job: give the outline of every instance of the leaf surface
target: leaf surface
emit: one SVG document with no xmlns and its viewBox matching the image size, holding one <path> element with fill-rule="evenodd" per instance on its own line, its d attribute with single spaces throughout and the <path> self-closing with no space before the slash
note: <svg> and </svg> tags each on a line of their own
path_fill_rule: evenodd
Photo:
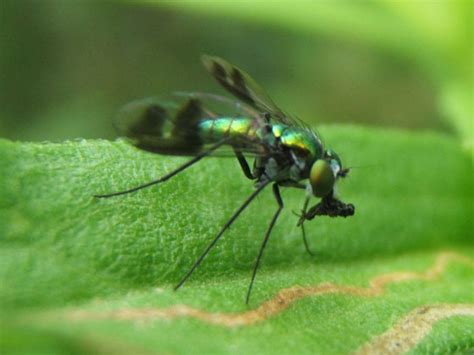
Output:
<svg viewBox="0 0 474 355">
<path fill-rule="evenodd" d="M 246 210 L 179 293 L 171 289 L 226 220 L 252 190 L 252 183 L 244 179 L 234 159 L 207 159 L 162 185 L 117 198 L 95 200 L 92 195 L 124 189 L 152 180 L 184 162 L 186 158 L 169 158 L 141 152 L 121 141 L 74 141 L 57 144 L 0 141 L 0 300 L 4 335 L 0 340 L 4 351 L 37 349 L 51 353 L 75 352 L 194 353 L 252 352 L 269 353 L 278 348 L 282 353 L 345 353 L 359 350 L 382 335 L 418 307 L 466 307 L 462 314 L 443 318 L 433 326 L 437 336 L 427 336 L 411 345 L 410 349 L 450 351 L 456 346 L 473 348 L 473 303 L 472 167 L 470 158 L 453 138 L 437 134 L 400 132 L 345 126 L 320 128 L 324 138 L 349 166 L 368 166 L 354 169 L 348 178 L 339 184 L 338 193 L 344 201 L 356 204 L 356 216 L 345 219 L 319 218 L 307 224 L 308 239 L 317 257 L 306 255 L 293 211 L 300 208 L 304 198 L 302 191 L 284 190 L 285 211 L 271 238 L 255 283 L 250 306 L 243 302 L 255 257 L 276 204 L 269 190 Z"/>
</svg>

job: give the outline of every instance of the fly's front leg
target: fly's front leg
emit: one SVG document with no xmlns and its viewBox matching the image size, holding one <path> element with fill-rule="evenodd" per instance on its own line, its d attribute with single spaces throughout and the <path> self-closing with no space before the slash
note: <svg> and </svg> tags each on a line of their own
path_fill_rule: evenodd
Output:
<svg viewBox="0 0 474 355">
<path fill-rule="evenodd" d="M 306 236 L 304 225 L 304 223 L 307 218 L 306 219 L 307 214 L 307 210 L 309 203 L 309 196 L 307 196 L 304 203 L 301 215 L 300 216 L 299 214 L 300 218 L 297 224 L 297 225 L 301 227 L 303 240 L 306 251 L 312 256 L 315 256 L 315 252 L 314 254 L 309 247 L 309 245 Z"/>
<path fill-rule="evenodd" d="M 306 250 L 311 256 L 315 256 L 315 252 L 314 254 L 309 247 L 309 245 L 307 239 L 305 230 L 304 223 L 307 220 L 308 212 L 307 213 L 310 198 L 309 194 L 307 197 L 306 195 L 305 201 L 303 207 L 301 211 L 301 214 L 295 212 L 293 213 L 299 217 L 299 219 L 296 225 L 301 227 L 303 242 Z M 288 181 L 283 183 L 282 187 L 283 186 L 296 188 L 301 189 L 307 189 L 307 185 L 297 182 L 292 181 Z"/>
</svg>

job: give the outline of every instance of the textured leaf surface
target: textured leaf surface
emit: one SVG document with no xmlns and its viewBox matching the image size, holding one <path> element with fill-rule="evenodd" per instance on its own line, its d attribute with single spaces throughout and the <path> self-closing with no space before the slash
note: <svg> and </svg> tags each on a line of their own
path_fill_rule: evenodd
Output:
<svg viewBox="0 0 474 355">
<path fill-rule="evenodd" d="M 233 159 L 208 159 L 165 184 L 125 196 L 96 201 L 91 195 L 123 189 L 154 179 L 183 162 L 185 158 L 168 158 L 140 152 L 123 142 L 77 141 L 58 144 L 0 141 L 0 287 L 3 349 L 57 353 L 72 352 L 176 353 L 271 352 L 276 348 L 285 353 L 354 352 L 381 336 L 418 308 L 464 309 L 464 313 L 440 319 L 417 346 L 414 352 L 448 351 L 474 348 L 472 309 L 473 305 L 472 164 L 456 141 L 446 136 L 346 127 L 328 127 L 320 130 L 348 166 L 368 165 L 354 171 L 338 188 L 342 200 L 356 204 L 356 216 L 350 219 L 317 219 L 306 226 L 315 257 L 306 255 L 292 210 L 298 210 L 303 200 L 302 192 L 286 190 L 283 196 L 287 207 L 270 240 L 249 306 L 245 306 L 244 297 L 254 260 L 267 224 L 276 207 L 269 190 L 246 211 L 180 292 L 171 289 L 240 202 L 252 191 L 252 184 L 244 178 Z"/>
</svg>

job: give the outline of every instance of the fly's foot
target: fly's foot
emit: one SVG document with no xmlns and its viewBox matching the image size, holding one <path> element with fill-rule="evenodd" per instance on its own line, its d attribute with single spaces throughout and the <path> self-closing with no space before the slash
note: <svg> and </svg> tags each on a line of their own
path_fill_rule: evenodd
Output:
<svg viewBox="0 0 474 355">
<path fill-rule="evenodd" d="M 306 220 L 306 213 L 308 213 L 304 210 L 300 210 L 302 211 L 299 213 L 293 210 L 292 212 L 295 216 L 299 217 L 297 224 L 298 227 L 302 226 Z"/>
</svg>

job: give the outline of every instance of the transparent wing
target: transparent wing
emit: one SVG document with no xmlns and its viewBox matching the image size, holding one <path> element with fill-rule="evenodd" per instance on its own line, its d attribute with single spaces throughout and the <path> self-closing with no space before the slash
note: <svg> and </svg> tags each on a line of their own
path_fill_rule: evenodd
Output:
<svg viewBox="0 0 474 355">
<path fill-rule="evenodd" d="M 173 99 L 167 99 L 152 97 L 130 102 L 119 111 L 114 121 L 114 125 L 121 136 L 127 137 L 137 148 L 158 154 L 192 156 L 204 151 L 209 144 L 202 141 L 198 127 L 199 122 L 204 119 L 215 119 L 224 116 L 219 112 L 227 112 L 224 117 L 233 117 L 252 114 L 257 115 L 255 124 L 260 124 L 258 114 L 250 108 L 243 107 L 238 103 L 226 98 L 215 95 L 203 93 L 177 93 Z M 211 156 L 219 156 L 224 157 L 235 156 L 234 148 L 247 155 L 254 156 L 262 155 L 262 148 L 257 141 L 242 137 L 237 141 L 233 141 L 213 152 Z"/>
<path fill-rule="evenodd" d="M 211 93 L 201 92 L 174 92 L 175 97 L 181 98 L 196 99 L 200 101 L 205 109 L 215 117 L 232 116 L 243 116 L 255 119 L 265 123 L 261 116 L 260 112 L 248 105 L 237 100 L 235 100 L 222 96 Z"/>
<path fill-rule="evenodd" d="M 279 108 L 265 91 L 249 74 L 221 58 L 213 56 L 203 55 L 202 60 L 205 67 L 212 76 L 229 92 L 243 102 L 253 107 L 262 113 L 269 113 L 273 119 L 286 125 L 308 128 L 308 126 L 301 120 L 291 116 Z"/>
</svg>

